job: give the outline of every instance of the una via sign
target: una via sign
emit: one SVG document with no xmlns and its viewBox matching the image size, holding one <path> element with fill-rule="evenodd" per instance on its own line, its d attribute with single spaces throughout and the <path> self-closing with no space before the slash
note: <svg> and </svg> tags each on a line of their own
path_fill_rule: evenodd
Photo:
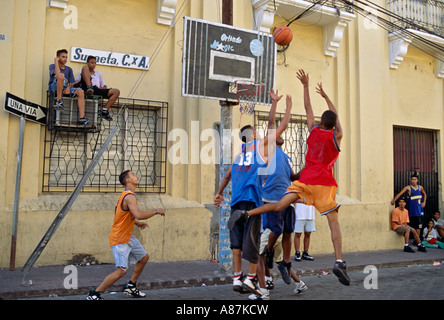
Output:
<svg viewBox="0 0 444 320">
<path fill-rule="evenodd" d="M 149 57 L 139 55 L 123 53 L 106 51 L 98 50 L 76 47 L 71 47 L 70 60 L 74 62 L 85 63 L 88 56 L 92 56 L 96 57 L 96 63 L 99 65 L 103 65 L 115 67 L 119 67 L 136 69 L 147 70 L 149 69 Z"/>
<path fill-rule="evenodd" d="M 5 111 L 12 113 L 18 116 L 23 116 L 27 120 L 33 121 L 41 124 L 46 125 L 47 108 L 45 108 L 32 102 L 27 101 L 12 94 L 6 91 L 6 96 L 4 108 Z"/>
</svg>

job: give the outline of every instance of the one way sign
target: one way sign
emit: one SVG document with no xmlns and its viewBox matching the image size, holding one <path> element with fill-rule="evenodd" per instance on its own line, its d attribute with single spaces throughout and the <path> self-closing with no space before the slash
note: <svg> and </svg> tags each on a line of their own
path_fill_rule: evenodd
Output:
<svg viewBox="0 0 444 320">
<path fill-rule="evenodd" d="M 4 110 L 19 116 L 23 116 L 27 120 L 33 121 L 41 124 L 46 125 L 47 108 L 43 107 L 32 102 L 27 101 L 16 96 L 6 91 L 6 97 L 5 101 Z"/>
</svg>

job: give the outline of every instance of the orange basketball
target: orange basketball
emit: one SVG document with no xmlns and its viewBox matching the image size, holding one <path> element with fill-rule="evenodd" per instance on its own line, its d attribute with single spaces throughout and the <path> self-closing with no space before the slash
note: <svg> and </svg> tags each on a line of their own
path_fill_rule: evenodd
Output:
<svg viewBox="0 0 444 320">
<path fill-rule="evenodd" d="M 293 36 L 292 32 L 290 28 L 286 26 L 281 26 L 277 28 L 276 28 L 274 32 L 273 33 L 273 38 L 275 42 L 279 45 L 284 46 L 288 45 L 292 40 Z"/>
</svg>

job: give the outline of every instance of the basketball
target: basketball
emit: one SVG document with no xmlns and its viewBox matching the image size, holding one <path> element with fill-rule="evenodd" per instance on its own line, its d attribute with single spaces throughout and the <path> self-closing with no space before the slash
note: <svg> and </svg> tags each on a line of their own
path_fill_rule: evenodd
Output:
<svg viewBox="0 0 444 320">
<path fill-rule="evenodd" d="M 274 32 L 273 33 L 273 38 L 275 42 L 279 45 L 284 46 L 288 45 L 292 40 L 293 36 L 292 32 L 290 28 L 286 26 L 281 26 L 277 28 L 276 28 Z"/>
</svg>

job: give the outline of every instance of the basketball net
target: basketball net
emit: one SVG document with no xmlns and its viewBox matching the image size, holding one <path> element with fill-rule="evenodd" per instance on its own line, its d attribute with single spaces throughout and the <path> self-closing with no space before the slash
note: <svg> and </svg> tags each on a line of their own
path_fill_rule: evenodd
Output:
<svg viewBox="0 0 444 320">
<path fill-rule="evenodd" d="M 240 108 L 241 114 L 252 115 L 255 107 L 258 100 L 258 96 L 262 94 L 265 86 L 266 85 L 262 83 L 250 82 L 244 82 L 236 81 L 236 86 L 237 98 Z"/>
</svg>

